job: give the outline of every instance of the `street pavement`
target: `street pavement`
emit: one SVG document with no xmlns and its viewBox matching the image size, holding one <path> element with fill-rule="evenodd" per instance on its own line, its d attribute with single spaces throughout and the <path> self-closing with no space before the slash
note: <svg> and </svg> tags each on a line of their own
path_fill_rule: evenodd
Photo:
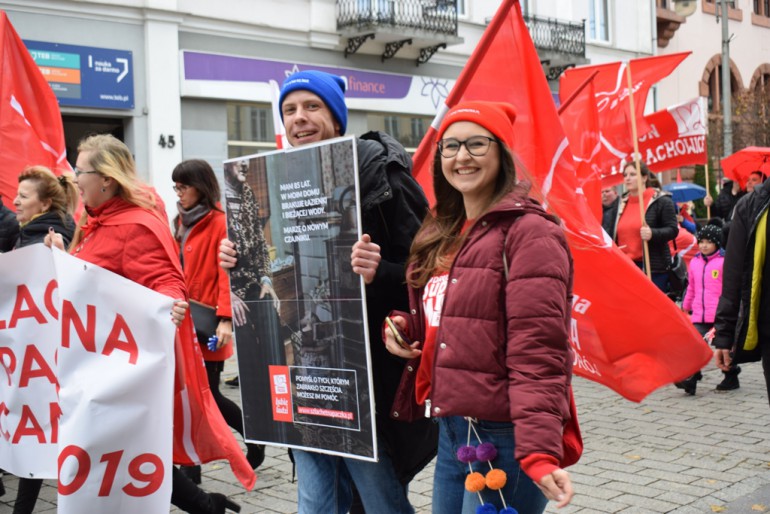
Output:
<svg viewBox="0 0 770 514">
<path fill-rule="evenodd" d="M 721 380 L 721 373 L 709 364 L 694 398 L 671 386 L 664 387 L 637 405 L 626 400 L 602 386 L 580 378 L 575 379 L 575 394 L 586 451 L 579 463 L 569 469 L 576 493 L 571 505 L 560 510 L 550 504 L 547 513 L 626 513 L 630 514 L 661 513 L 696 514 L 715 512 L 738 513 L 770 512 L 770 412 L 760 364 L 743 365 L 740 390 L 718 393 L 713 389 Z M 257 485 L 251 493 L 244 491 L 224 462 L 205 464 L 202 488 L 223 493 L 242 505 L 242 513 L 296 513 L 296 483 L 291 482 L 292 468 L 285 449 L 268 447 L 265 463 L 259 468 Z M 410 485 L 410 499 L 418 513 L 430 513 L 433 469 L 430 465 Z M 46 481 L 35 512 L 55 513 L 56 493 L 54 481 Z M 17 481 L 6 474 L 4 479 L 8 492 L 0 501 L 0 514 L 11 513 Z M 222 379 L 235 375 L 235 364 L 228 360 Z M 223 386 L 223 391 L 235 401 L 240 401 L 237 390 Z"/>
</svg>

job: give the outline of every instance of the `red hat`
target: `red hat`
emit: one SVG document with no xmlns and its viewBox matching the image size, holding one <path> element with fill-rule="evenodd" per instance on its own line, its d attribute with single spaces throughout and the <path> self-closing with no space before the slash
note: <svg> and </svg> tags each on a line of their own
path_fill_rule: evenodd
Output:
<svg viewBox="0 0 770 514">
<path fill-rule="evenodd" d="M 513 127 L 516 117 L 515 109 L 511 104 L 500 102 L 476 101 L 466 101 L 459 103 L 448 111 L 444 117 L 437 133 L 437 141 L 441 140 L 444 133 L 451 124 L 461 121 L 467 121 L 475 123 L 488 130 L 506 145 L 510 152 L 513 147 Z"/>
</svg>

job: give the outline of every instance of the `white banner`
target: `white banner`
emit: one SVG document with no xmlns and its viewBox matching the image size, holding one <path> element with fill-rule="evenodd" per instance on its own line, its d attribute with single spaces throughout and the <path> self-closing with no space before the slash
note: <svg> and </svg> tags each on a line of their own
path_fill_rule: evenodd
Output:
<svg viewBox="0 0 770 514">
<path fill-rule="evenodd" d="M 48 454 L 45 461 L 34 459 L 32 436 L 26 445 L 17 444 L 3 434 L 0 453 L 0 466 L 13 472 L 5 462 L 26 462 L 35 474 L 56 470 L 58 454 L 59 480 L 58 512 L 168 513 L 171 490 L 174 357 L 173 346 L 175 329 L 168 316 L 173 300 L 108 271 L 59 251 L 52 252 L 40 244 L 0 256 L 0 291 L 30 291 L 26 297 L 0 297 L 0 327 L 15 322 L 14 332 L 0 330 L 2 347 L 25 348 L 24 330 L 36 333 L 49 326 L 55 327 L 59 364 L 53 367 L 60 385 L 58 404 L 61 414 L 58 424 L 58 450 Z M 25 372 L 43 384 L 43 370 L 33 363 L 11 374 L 11 389 L 19 398 L 11 405 L 38 404 L 21 385 Z M 0 412 L 0 422 L 5 433 L 6 420 L 18 419 L 22 414 Z M 3 365 L 10 368 L 5 352 Z M 58 296 L 54 287 L 58 279 Z"/>
<path fill-rule="evenodd" d="M 42 252 L 37 245 L 0 255 L 0 466 L 0 468 L 18 476 L 51 479 L 57 476 L 59 406 L 56 388 L 56 372 L 55 355 L 60 339 L 60 326 L 58 320 L 59 301 L 51 252 L 40 245 Z M 36 276 L 31 282 L 29 276 Z"/>
</svg>

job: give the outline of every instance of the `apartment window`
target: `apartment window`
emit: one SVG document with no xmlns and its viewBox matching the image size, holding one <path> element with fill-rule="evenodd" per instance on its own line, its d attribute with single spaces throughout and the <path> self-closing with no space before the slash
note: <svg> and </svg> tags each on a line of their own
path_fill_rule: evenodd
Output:
<svg viewBox="0 0 770 514">
<path fill-rule="evenodd" d="M 272 111 L 269 104 L 228 103 L 227 108 L 228 142 L 228 158 L 236 157 L 276 149 L 275 134 L 273 128 Z"/>
<path fill-rule="evenodd" d="M 384 131 L 393 137 L 399 139 L 400 135 L 399 124 L 399 120 L 398 116 L 385 116 L 384 121 Z"/>
<path fill-rule="evenodd" d="M 753 5 L 754 3 L 754 13 L 760 16 L 770 17 L 770 0 L 754 0 Z"/>
<path fill-rule="evenodd" d="M 607 0 L 589 0 L 589 39 L 597 41 L 602 41 L 609 42 L 610 37 L 609 30 L 609 13 Z"/>
<path fill-rule="evenodd" d="M 718 65 L 712 70 L 708 80 L 708 110 L 712 113 L 721 113 L 722 111 L 721 99 L 723 95 L 722 79 L 721 70 L 721 65 Z M 738 84 L 731 72 L 731 95 L 734 101 L 737 91 L 738 93 Z"/>
</svg>

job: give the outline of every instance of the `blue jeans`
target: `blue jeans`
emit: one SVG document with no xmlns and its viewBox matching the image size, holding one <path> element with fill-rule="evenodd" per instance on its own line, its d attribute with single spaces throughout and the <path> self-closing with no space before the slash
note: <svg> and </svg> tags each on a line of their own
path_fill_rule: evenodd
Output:
<svg viewBox="0 0 770 514">
<path fill-rule="evenodd" d="M 499 511 L 503 506 L 499 492 L 486 489 L 477 494 L 468 492 L 464 487 L 465 479 L 469 472 L 468 464 L 460 462 L 456 456 L 458 448 L 467 444 L 468 438 L 468 422 L 464 417 L 454 416 L 439 419 L 439 444 L 434 476 L 433 501 L 433 514 L 474 514 L 480 505 L 479 494 L 485 503 L 493 503 Z M 534 483 L 520 468 L 514 457 L 515 442 L 512 422 L 496 422 L 477 420 L 474 424 L 482 442 L 494 443 L 499 455 L 492 463 L 495 468 L 504 470 L 508 478 L 502 492 L 507 506 L 515 508 L 521 514 L 539 514 L 543 512 L 548 501 Z M 485 475 L 490 470 L 489 465 L 486 461 L 472 463 L 473 471 L 478 471 Z M 471 432 L 471 446 L 477 446 L 480 442 Z"/>
<path fill-rule="evenodd" d="M 299 450 L 293 450 L 298 479 L 298 514 L 346 514 L 352 505 L 352 482 L 356 486 L 367 514 L 414 514 L 414 510 L 408 500 L 406 487 L 399 482 L 389 456 L 383 450 L 379 444 L 379 462 L 369 462 L 355 459 Z"/>
</svg>

